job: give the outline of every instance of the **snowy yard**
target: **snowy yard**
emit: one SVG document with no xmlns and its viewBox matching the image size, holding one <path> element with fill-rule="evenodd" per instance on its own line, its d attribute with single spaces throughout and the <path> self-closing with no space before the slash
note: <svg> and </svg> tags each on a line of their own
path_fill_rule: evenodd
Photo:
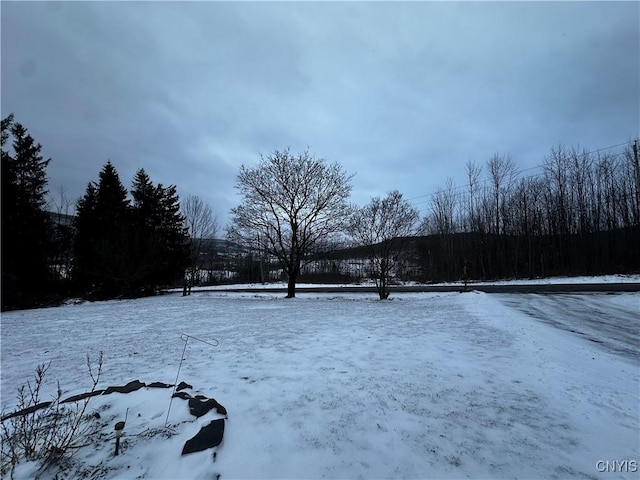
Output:
<svg viewBox="0 0 640 480">
<path fill-rule="evenodd" d="M 279 295 L 208 292 L 182 297 L 178 294 L 135 300 L 100 302 L 2 314 L 2 412 L 14 410 L 16 388 L 32 377 L 37 364 L 50 361 L 48 393 L 53 393 L 56 379 L 68 395 L 84 392 L 91 386 L 84 359 L 104 349 L 104 368 L 100 388 L 132 381 L 174 383 L 185 343 L 179 337 L 184 333 L 206 341 L 219 340 L 217 348 L 192 339 L 188 342 L 179 378 L 195 387 L 190 391 L 214 398 L 229 410 L 224 437 L 214 460 L 211 450 L 181 456 L 182 444 L 218 413 L 194 419 L 181 399 L 174 400 L 164 429 L 172 389 L 142 389 L 130 394 L 116 393 L 91 399 L 89 408 L 102 414 L 98 432 L 74 456 L 72 477 L 105 478 L 251 478 L 639 478 L 639 471 L 601 472 L 603 462 L 640 461 L 639 319 L 640 294 L 536 296 L 444 293 L 396 294 L 391 301 L 379 302 L 370 294 L 329 295 L 308 293 L 287 301 Z M 120 456 L 113 457 L 113 426 L 130 408 Z M 15 478 L 33 478 L 37 465 L 18 467 Z M 588 318 L 584 327 L 576 328 L 583 314 Z M 623 323 L 624 336 L 615 326 Z M 41 478 L 54 478 L 53 470 Z"/>
</svg>

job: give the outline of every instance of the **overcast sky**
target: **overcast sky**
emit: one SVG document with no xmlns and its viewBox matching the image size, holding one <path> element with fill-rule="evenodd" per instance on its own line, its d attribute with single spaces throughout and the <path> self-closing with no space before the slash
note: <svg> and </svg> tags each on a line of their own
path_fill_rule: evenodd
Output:
<svg viewBox="0 0 640 480">
<path fill-rule="evenodd" d="M 451 176 L 457 185 L 464 184 L 464 166 L 469 160 L 484 163 L 495 153 L 509 154 L 522 171 L 537 166 L 557 144 L 595 149 L 617 145 L 636 137 L 640 131 L 640 2 L 580 2 L 244 3 L 210 2 L 1 2 L 1 7 L 1 117 L 13 112 L 53 160 L 48 169 L 50 191 L 63 184 L 69 198 L 77 199 L 110 158 L 128 189 L 136 170 L 144 168 L 155 183 L 175 184 L 181 197 L 197 194 L 211 204 L 223 227 L 229 220 L 229 210 L 241 201 L 234 187 L 240 165 L 256 165 L 261 155 L 289 147 L 296 153 L 308 147 L 315 156 L 340 163 L 348 173 L 354 173 L 352 201 L 361 205 L 396 188 L 425 214 L 429 196 Z"/>
</svg>

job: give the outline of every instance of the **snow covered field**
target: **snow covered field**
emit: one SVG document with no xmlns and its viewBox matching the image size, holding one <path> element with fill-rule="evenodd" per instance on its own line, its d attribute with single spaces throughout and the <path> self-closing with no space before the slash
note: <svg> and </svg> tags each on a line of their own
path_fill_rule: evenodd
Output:
<svg viewBox="0 0 640 480">
<path fill-rule="evenodd" d="M 629 462 L 640 462 L 640 360 L 632 351 L 639 341 L 640 295 L 492 295 L 480 293 L 425 293 L 395 294 L 392 301 L 379 302 L 370 294 L 301 294 L 295 299 L 282 299 L 281 295 L 209 292 L 183 297 L 177 294 L 145 299 L 88 303 L 55 308 L 4 313 L 1 318 L 1 400 L 4 413 L 15 409 L 15 389 L 33 376 L 37 364 L 51 360 L 49 393 L 54 392 L 56 378 L 68 395 L 84 392 L 91 386 L 84 360 L 104 349 L 104 369 L 99 388 L 131 381 L 174 383 L 185 343 L 180 336 L 184 333 L 206 341 L 219 340 L 217 348 L 192 339 L 187 344 L 179 379 L 194 385 L 190 393 L 213 397 L 229 410 L 224 437 L 214 460 L 211 450 L 181 456 L 183 443 L 218 414 L 212 413 L 198 419 L 189 415 L 185 402 L 174 398 L 165 430 L 165 423 L 172 390 L 145 388 L 133 393 L 93 397 L 88 408 L 101 413 L 98 430 L 75 454 L 70 477 L 113 478 L 275 478 L 639 478 Z M 120 456 L 113 457 L 113 426 L 130 408 Z M 598 312 L 589 319 L 586 333 L 567 325 L 580 324 L 580 309 Z M 627 462 L 627 472 L 601 472 L 604 462 Z M 37 465 L 19 465 L 15 478 L 33 478 Z M 624 323 L 625 338 L 616 337 L 616 323 Z M 41 478 L 53 478 L 56 471 L 47 471 Z"/>
</svg>

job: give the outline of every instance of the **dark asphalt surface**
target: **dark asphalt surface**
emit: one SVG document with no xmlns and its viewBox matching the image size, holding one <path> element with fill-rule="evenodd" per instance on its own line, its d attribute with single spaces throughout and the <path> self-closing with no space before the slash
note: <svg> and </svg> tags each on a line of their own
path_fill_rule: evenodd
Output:
<svg viewBox="0 0 640 480">
<path fill-rule="evenodd" d="M 618 295 L 607 292 L 588 295 L 564 294 L 542 295 L 495 295 L 501 303 L 521 312 L 535 320 L 569 332 L 587 341 L 592 342 L 608 352 L 624 357 L 636 364 L 640 363 L 640 299 L 634 302 L 616 302 Z"/>
<path fill-rule="evenodd" d="M 611 293 L 640 292 L 640 283 L 577 283 L 575 284 L 527 284 L 479 285 L 469 284 L 467 289 L 488 293 L 511 294 L 521 294 L 525 293 L 542 294 Z M 296 287 L 296 293 L 376 293 L 375 287 L 350 285 L 338 286 L 325 286 L 320 285 L 312 287 Z M 390 288 L 390 292 L 460 292 L 465 288 L 461 285 L 414 285 L 412 286 L 395 286 Z M 286 294 L 286 288 L 279 287 L 275 288 L 265 287 L 258 288 L 212 289 L 202 289 L 194 290 L 194 293 L 207 291 L 224 292 L 269 293 L 281 293 Z"/>
</svg>

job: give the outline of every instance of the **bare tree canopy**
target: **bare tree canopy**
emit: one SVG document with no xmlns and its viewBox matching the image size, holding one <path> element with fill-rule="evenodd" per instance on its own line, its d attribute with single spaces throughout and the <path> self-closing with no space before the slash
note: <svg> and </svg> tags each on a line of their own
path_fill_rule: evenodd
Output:
<svg viewBox="0 0 640 480">
<path fill-rule="evenodd" d="M 419 218 L 419 212 L 402 198 L 402 194 L 396 190 L 389 193 L 386 198 L 375 197 L 364 207 L 356 210 L 352 215 L 348 230 L 355 242 L 362 246 L 369 247 L 369 257 L 380 300 L 387 299 L 389 295 L 388 286 L 391 279 L 400 263 L 400 256 L 408 241 L 407 237 L 413 233 L 413 228 Z"/>
<path fill-rule="evenodd" d="M 323 159 L 316 159 L 307 150 L 296 156 L 286 149 L 261 158 L 259 165 L 254 168 L 241 166 L 236 186 L 243 198 L 241 205 L 232 209 L 233 218 L 229 233 L 230 238 L 248 245 L 260 239 L 269 253 L 277 258 L 288 277 L 288 298 L 295 296 L 295 283 L 306 255 L 317 242 L 344 228 L 349 210 L 347 200 L 351 191 L 350 181 L 353 175 L 347 175 L 338 163 L 329 164 Z"/>
<path fill-rule="evenodd" d="M 210 205 L 199 196 L 189 195 L 181 204 L 181 213 L 184 218 L 184 223 L 189 235 L 191 244 L 191 268 L 189 274 L 189 280 L 193 286 L 201 282 L 199 265 L 201 254 L 206 241 L 214 239 L 218 231 L 218 221 Z"/>
<path fill-rule="evenodd" d="M 218 224 L 217 219 L 213 212 L 212 207 L 199 196 L 189 195 L 181 204 L 182 215 L 185 219 L 185 225 L 189 232 L 189 236 L 193 239 L 213 239 L 217 233 L 218 229 Z"/>
<path fill-rule="evenodd" d="M 452 178 L 448 177 L 444 188 L 439 190 L 432 194 L 431 203 L 431 216 L 426 216 L 419 228 L 420 233 L 446 235 L 453 234 L 455 230 L 457 200 L 456 189 Z"/>
</svg>

